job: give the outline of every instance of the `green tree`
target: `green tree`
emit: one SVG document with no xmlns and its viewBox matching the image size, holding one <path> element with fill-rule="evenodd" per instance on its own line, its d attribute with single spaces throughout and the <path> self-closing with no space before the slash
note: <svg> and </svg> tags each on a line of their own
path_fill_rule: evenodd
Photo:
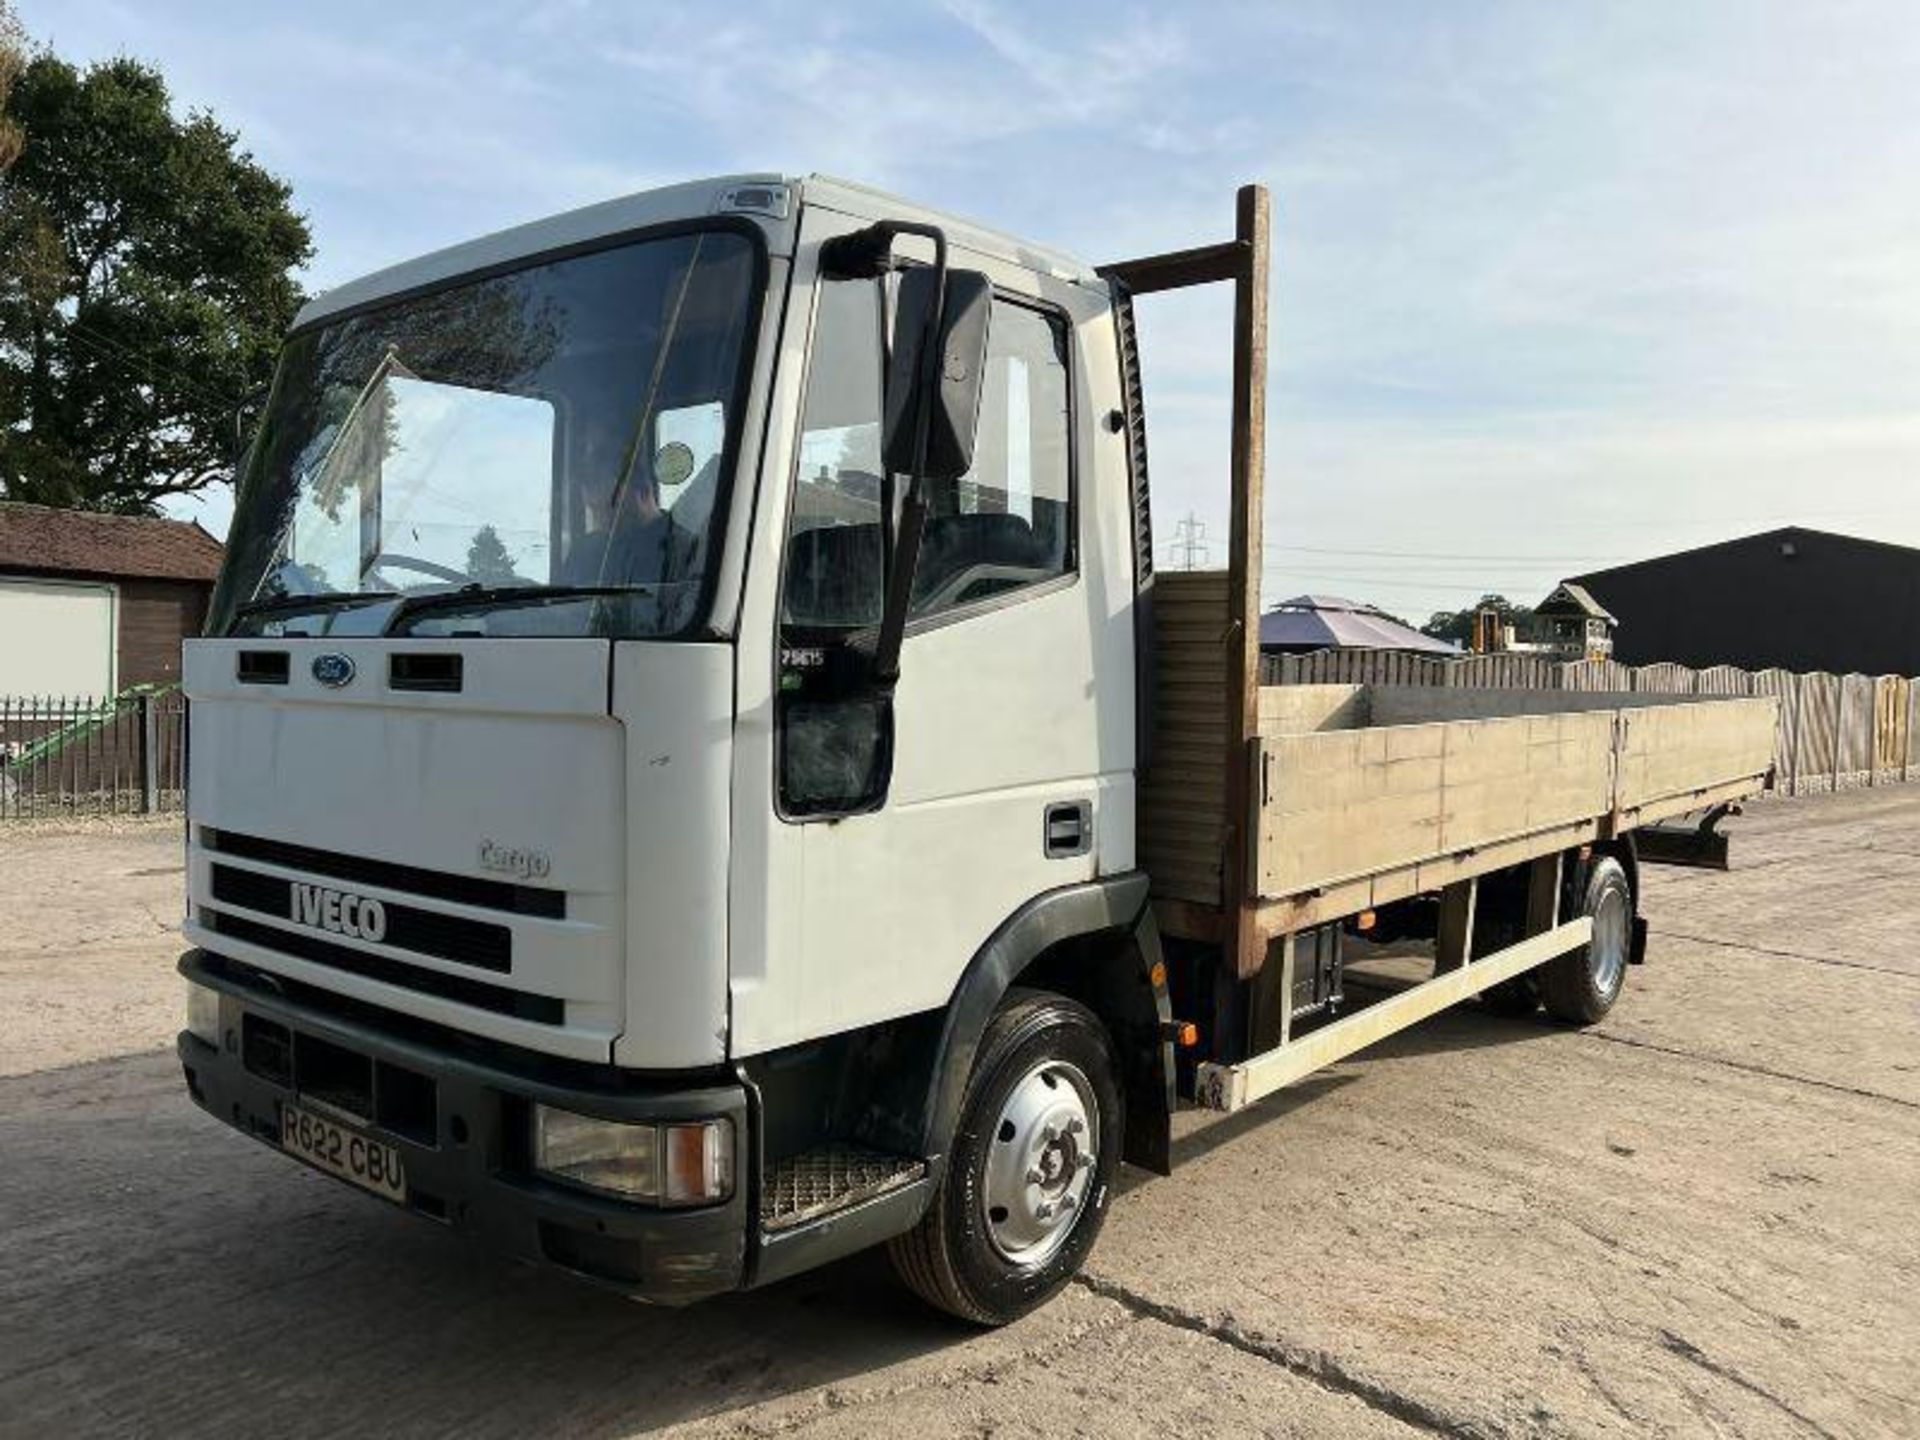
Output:
<svg viewBox="0 0 1920 1440">
<path fill-rule="evenodd" d="M 1486 593 L 1474 606 L 1455 612 L 1435 611 L 1427 623 L 1420 627 L 1421 633 L 1439 639 L 1452 641 L 1464 647 L 1470 647 L 1473 641 L 1476 614 L 1481 610 L 1491 608 L 1500 613 L 1505 622 L 1513 625 L 1518 636 L 1525 638 L 1531 635 L 1533 614 L 1529 607 L 1515 605 L 1499 593 Z"/>
<path fill-rule="evenodd" d="M 469 548 L 465 572 L 476 581 L 488 586 L 524 583 L 524 578 L 515 571 L 513 558 L 490 523 L 477 529 Z"/>
<path fill-rule="evenodd" d="M 0 180 L 0 497 L 81 508 L 142 513 L 162 496 L 191 491 L 229 476 L 241 420 L 269 382 L 280 339 L 302 300 L 292 272 L 312 254 L 307 221 L 292 208 L 289 188 L 240 149 L 237 137 L 203 111 L 176 118 L 160 73 L 125 57 L 80 69 L 42 51 L 15 65 L 3 116 L 20 143 L 17 157 Z"/>
<path fill-rule="evenodd" d="M 0 0 L 0 177 L 4 177 L 20 153 L 24 139 L 23 132 L 8 112 L 9 95 L 27 63 L 27 47 L 24 32 L 10 5 L 4 0 Z"/>
</svg>

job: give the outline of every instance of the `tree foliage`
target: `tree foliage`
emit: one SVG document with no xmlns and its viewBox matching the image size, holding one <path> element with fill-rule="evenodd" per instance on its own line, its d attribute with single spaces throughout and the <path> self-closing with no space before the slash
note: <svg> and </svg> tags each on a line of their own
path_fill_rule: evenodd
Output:
<svg viewBox="0 0 1920 1440">
<path fill-rule="evenodd" d="M 27 46 L 24 31 L 10 5 L 0 0 L 0 177 L 4 177 L 20 153 L 24 137 L 22 130 L 9 114 L 9 95 L 27 63 Z"/>
<path fill-rule="evenodd" d="M 512 556 L 491 524 L 484 524 L 476 531 L 469 548 L 465 570 L 473 580 L 488 586 L 522 583 L 523 579 L 516 571 Z"/>
<path fill-rule="evenodd" d="M 302 300 L 292 272 L 312 254 L 307 221 L 292 208 L 290 189 L 239 148 L 238 138 L 203 111 L 176 118 L 160 73 L 125 57 L 79 69 L 43 51 L 17 63 L 3 113 L 21 141 L 13 166 L 0 177 L 0 496 L 49 504 L 127 512 L 149 511 L 158 497 L 197 489 L 229 475 L 243 414 L 261 399 L 282 336 Z"/>
<path fill-rule="evenodd" d="M 1524 636 L 1532 633 L 1533 613 L 1530 607 L 1515 605 L 1497 592 L 1483 595 L 1476 605 L 1456 612 L 1434 612 L 1426 624 L 1420 627 L 1421 633 L 1439 639 L 1451 641 L 1465 648 L 1471 647 L 1474 638 L 1475 618 L 1479 611 L 1491 608 L 1500 613 L 1504 622 L 1513 625 L 1517 634 Z"/>
</svg>

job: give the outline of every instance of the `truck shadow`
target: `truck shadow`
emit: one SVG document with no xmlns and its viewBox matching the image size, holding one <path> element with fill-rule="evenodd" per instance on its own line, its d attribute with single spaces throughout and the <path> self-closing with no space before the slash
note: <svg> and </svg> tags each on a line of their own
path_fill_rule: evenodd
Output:
<svg viewBox="0 0 1920 1440">
<path fill-rule="evenodd" d="M 1320 1071 L 1238 1112 L 1222 1116 L 1187 1110 L 1176 1117 L 1172 1156 L 1176 1170 L 1270 1125 L 1284 1122 L 1286 1116 L 1319 1103 L 1351 1085 L 1364 1081 L 1369 1064 L 1403 1058 L 1457 1052 L 1543 1040 L 1566 1029 L 1540 1015 L 1519 1019 L 1495 1015 L 1473 1004 L 1440 1014 L 1393 1035 L 1331 1069 Z M 1154 1177 L 1130 1167 L 1123 1171 L 1115 1191 L 1123 1196 Z M 1393 991 L 1385 988 L 1365 992 L 1369 1001 L 1382 998 Z"/>
<path fill-rule="evenodd" d="M 1022 1345 L 1054 1323 L 1045 1309 L 1001 1341 L 930 1313 L 895 1282 L 883 1256 L 873 1252 L 757 1293 L 721 1297 L 681 1311 L 649 1310 L 565 1277 L 507 1263 L 463 1238 L 352 1192 L 220 1126 L 187 1103 L 172 1055 L 148 1053 L 0 1081 L 0 1414 L 17 1433 L 190 1431 L 199 1435 L 401 1433 L 625 1435 L 683 1421 L 724 1416 L 802 1392 L 831 1387 L 961 1345 Z M 1232 1117 L 1181 1116 L 1175 1162 L 1190 1163 L 1365 1079 L 1366 1059 L 1319 1074 Z M 1370 1051 L 1379 1060 L 1548 1037 L 1548 1024 L 1464 1013 L 1439 1017 Z M 1129 1168 L 1117 1187 L 1125 1194 L 1148 1177 Z"/>
<path fill-rule="evenodd" d="M 723 1297 L 680 1311 L 651 1310 L 563 1277 L 506 1263 L 462 1238 L 346 1190 L 222 1128 L 187 1103 L 171 1056 L 138 1056 L 0 1082 L 0 1411 L 20 1433 L 191 1431 L 196 1434 L 414 1433 L 619 1435 L 727 1412 L 882 1369 L 961 1342 L 976 1334 L 928 1312 L 894 1282 L 883 1256 L 869 1254 L 758 1293 Z"/>
</svg>

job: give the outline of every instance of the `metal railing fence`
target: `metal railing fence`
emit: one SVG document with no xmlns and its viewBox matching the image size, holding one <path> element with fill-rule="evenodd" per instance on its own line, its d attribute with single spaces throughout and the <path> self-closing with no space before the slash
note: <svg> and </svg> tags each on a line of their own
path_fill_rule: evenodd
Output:
<svg viewBox="0 0 1920 1440">
<path fill-rule="evenodd" d="M 178 691 L 143 687 L 110 698 L 0 695 L 0 821 L 109 815 L 169 813 L 182 809 L 185 784 L 186 700 Z"/>
</svg>

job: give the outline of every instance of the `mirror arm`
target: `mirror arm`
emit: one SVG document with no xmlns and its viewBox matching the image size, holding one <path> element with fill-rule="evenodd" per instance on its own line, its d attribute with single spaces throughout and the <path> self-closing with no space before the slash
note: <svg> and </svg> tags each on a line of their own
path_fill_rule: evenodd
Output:
<svg viewBox="0 0 1920 1440">
<path fill-rule="evenodd" d="M 938 226 L 893 219 L 829 240 L 822 248 L 821 265 L 832 273 L 851 276 L 879 275 L 889 268 L 892 243 L 898 235 L 916 235 L 933 241 L 936 303 L 928 325 L 921 331 L 916 366 L 912 467 L 902 478 L 905 488 L 899 530 L 890 555 L 883 612 L 874 644 L 873 676 L 884 693 L 891 693 L 899 676 L 899 659 L 927 507 L 923 478 L 930 439 L 933 397 L 940 380 L 947 300 L 948 247 L 945 234 Z"/>
</svg>

